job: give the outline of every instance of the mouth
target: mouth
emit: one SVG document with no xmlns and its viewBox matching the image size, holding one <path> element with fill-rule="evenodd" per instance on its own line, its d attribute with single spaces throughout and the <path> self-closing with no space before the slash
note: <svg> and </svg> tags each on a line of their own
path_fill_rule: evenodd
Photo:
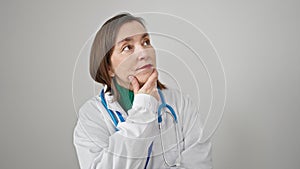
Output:
<svg viewBox="0 0 300 169">
<path fill-rule="evenodd" d="M 152 68 L 154 66 L 151 64 L 148 64 L 144 65 L 136 69 L 137 70 L 145 69 Z"/>
</svg>

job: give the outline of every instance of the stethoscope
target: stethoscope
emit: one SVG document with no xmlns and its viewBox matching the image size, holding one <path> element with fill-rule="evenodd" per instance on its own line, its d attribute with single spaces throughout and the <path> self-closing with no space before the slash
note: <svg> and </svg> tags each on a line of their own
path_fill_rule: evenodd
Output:
<svg viewBox="0 0 300 169">
<path fill-rule="evenodd" d="M 173 108 L 165 102 L 165 99 L 163 95 L 161 90 L 158 87 L 158 92 L 162 103 L 160 105 L 158 108 L 157 112 L 158 114 L 158 124 L 160 136 L 160 140 L 163 153 L 163 158 L 167 166 L 170 167 L 180 166 L 181 157 L 180 148 L 178 129 L 178 121 L 177 116 Z M 163 143 L 161 127 L 162 129 L 162 111 L 169 113 L 172 116 L 175 124 L 174 126 L 176 134 L 176 141 L 178 152 L 178 157 L 176 160 L 175 164 L 171 164 L 166 160 L 165 153 L 165 149 Z M 103 105 L 108 113 L 114 124 L 116 131 L 118 131 L 117 126 L 119 122 L 123 122 L 125 121 L 120 112 L 118 111 L 114 111 L 108 108 L 107 103 L 105 99 L 104 89 L 101 90 L 100 96 L 102 105 Z M 152 149 L 152 145 L 154 145 L 152 143 L 150 147 L 151 149 L 149 153 L 148 151 L 148 156 L 146 164 L 148 164 L 148 163 Z M 166 111 L 166 109 L 168 110 L 170 111 Z M 117 115 L 118 117 L 118 118 L 116 117 Z"/>
</svg>

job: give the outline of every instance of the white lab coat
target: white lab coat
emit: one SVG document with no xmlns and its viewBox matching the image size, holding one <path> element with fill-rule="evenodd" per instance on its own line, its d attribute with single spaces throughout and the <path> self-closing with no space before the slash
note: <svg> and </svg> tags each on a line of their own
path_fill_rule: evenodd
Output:
<svg viewBox="0 0 300 169">
<path fill-rule="evenodd" d="M 146 163 L 149 151 L 151 152 L 147 166 L 147 168 L 155 169 L 168 168 L 164 163 L 157 119 L 157 109 L 161 102 L 156 100 L 154 97 L 146 94 L 136 94 L 134 99 L 132 108 L 126 113 L 122 108 L 117 101 L 112 101 L 113 97 L 109 94 L 105 92 L 105 98 L 109 109 L 120 112 L 126 121 L 118 123 L 118 132 L 115 127 L 107 111 L 101 102 L 99 95 L 93 97 L 84 103 L 79 110 L 77 124 L 74 130 L 74 143 L 81 169 L 141 169 L 145 168 Z M 178 129 L 180 144 L 180 152 L 181 154 L 180 167 L 171 167 L 174 168 L 197 169 L 212 169 L 211 146 L 210 139 L 203 143 L 199 142 L 201 135 L 203 118 L 191 101 L 188 96 L 182 96 L 179 91 L 172 89 L 166 89 L 162 91 L 167 104 L 171 105 L 177 114 L 178 120 Z M 175 124 L 171 115 L 163 112 L 162 131 L 162 135 L 163 145 L 165 149 L 165 156 L 169 163 L 174 164 L 178 157 L 178 151 L 176 141 Z M 148 149 L 153 141 L 152 152 Z"/>
</svg>

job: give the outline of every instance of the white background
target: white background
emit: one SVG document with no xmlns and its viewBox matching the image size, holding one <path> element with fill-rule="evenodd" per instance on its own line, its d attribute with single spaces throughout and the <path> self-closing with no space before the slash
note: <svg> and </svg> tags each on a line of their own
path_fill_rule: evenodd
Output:
<svg viewBox="0 0 300 169">
<path fill-rule="evenodd" d="M 173 14 L 185 18 L 203 30 L 214 44 L 219 53 L 225 69 L 228 91 L 224 117 L 214 137 L 213 157 L 215 169 L 280 169 L 285 168 L 294 169 L 300 166 L 300 150 L 299 146 L 300 138 L 299 126 L 300 112 L 300 76 L 299 57 L 300 3 L 296 1 L 221 1 L 199 2 L 149 1 L 121 1 L 113 0 L 109 2 L 92 1 L 1 1 L 0 8 L 0 35 L 1 39 L 0 52 L 1 56 L 0 67 L 0 113 L 0 168 L 6 169 L 21 168 L 28 169 L 79 168 L 72 140 L 73 129 L 77 119 L 72 98 L 72 76 L 76 60 L 80 50 L 85 42 L 101 25 L 108 18 L 122 11 L 137 12 L 161 12 Z"/>
</svg>

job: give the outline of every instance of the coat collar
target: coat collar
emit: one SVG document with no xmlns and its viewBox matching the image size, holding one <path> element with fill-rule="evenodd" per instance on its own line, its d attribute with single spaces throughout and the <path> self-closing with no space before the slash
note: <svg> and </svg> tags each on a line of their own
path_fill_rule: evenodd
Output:
<svg viewBox="0 0 300 169">
<path fill-rule="evenodd" d="M 127 117 L 127 112 L 125 112 L 125 111 L 118 102 L 117 100 L 114 100 L 114 97 L 111 92 L 106 92 L 105 94 L 104 92 L 106 102 L 107 104 L 108 109 L 110 109 L 114 111 L 119 111 L 122 115 L 123 117 Z M 107 87 L 107 85 L 104 86 L 104 91 L 106 91 Z"/>
</svg>

